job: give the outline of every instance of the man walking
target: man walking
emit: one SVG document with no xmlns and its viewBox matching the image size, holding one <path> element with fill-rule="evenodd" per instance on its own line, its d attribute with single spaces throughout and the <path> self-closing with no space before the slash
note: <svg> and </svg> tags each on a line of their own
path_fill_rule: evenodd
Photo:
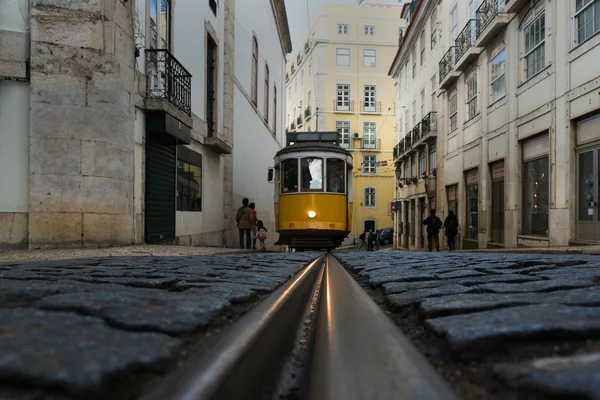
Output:
<svg viewBox="0 0 600 400">
<path fill-rule="evenodd" d="M 436 211 L 432 208 L 431 214 L 428 218 L 423 221 L 423 224 L 427 226 L 428 250 L 430 253 L 433 249 L 433 245 L 435 244 L 436 251 L 440 252 L 439 251 L 440 246 L 439 241 L 439 233 L 442 223 L 440 219 L 436 216 Z"/>
<path fill-rule="evenodd" d="M 236 216 L 236 220 L 239 231 L 240 248 L 244 250 L 244 234 L 246 237 L 246 248 L 249 249 L 251 248 L 251 229 L 254 225 L 254 222 L 252 210 L 248 206 L 250 201 L 245 197 L 242 202 L 243 206 L 238 209 Z"/>
</svg>

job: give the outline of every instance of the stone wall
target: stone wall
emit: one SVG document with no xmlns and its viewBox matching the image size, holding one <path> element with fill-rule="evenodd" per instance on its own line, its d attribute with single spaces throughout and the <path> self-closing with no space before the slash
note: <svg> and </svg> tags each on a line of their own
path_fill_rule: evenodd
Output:
<svg viewBox="0 0 600 400">
<path fill-rule="evenodd" d="M 233 145 L 234 120 L 235 69 L 234 71 L 235 33 L 235 0 L 225 0 L 225 5 L 224 9 L 225 15 L 224 46 L 224 99 L 223 138 L 226 143 Z M 224 187 L 224 203 L 223 205 L 224 217 L 223 245 L 227 247 L 238 247 L 237 232 L 232 232 L 231 227 L 235 226 L 235 221 L 232 210 L 233 192 L 233 155 L 223 156 L 225 178 Z"/>
<path fill-rule="evenodd" d="M 33 248 L 44 247 L 73 247 L 127 244 L 133 242 L 134 110 L 132 100 L 135 85 L 134 76 L 133 2 L 117 0 L 31 0 L 31 77 L 29 246 Z"/>
</svg>

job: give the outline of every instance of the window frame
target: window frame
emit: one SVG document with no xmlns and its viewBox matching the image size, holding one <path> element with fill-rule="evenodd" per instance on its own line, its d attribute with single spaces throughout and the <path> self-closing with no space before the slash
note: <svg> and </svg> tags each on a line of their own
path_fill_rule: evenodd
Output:
<svg viewBox="0 0 600 400">
<path fill-rule="evenodd" d="M 449 127 L 448 127 L 450 134 L 458 129 L 458 92 L 459 91 L 455 90 L 450 93 L 448 100 L 449 120 Z"/>
<path fill-rule="evenodd" d="M 363 188 L 363 208 L 376 208 L 376 188 L 371 186 L 369 186 Z M 372 197 L 372 205 L 368 200 L 368 196 L 371 195 Z M 369 194 L 368 192 L 373 192 Z"/>
<path fill-rule="evenodd" d="M 478 104 L 478 87 L 477 70 L 469 75 L 465 81 L 466 95 L 466 100 L 465 104 L 466 112 L 466 118 L 465 122 L 467 122 L 479 115 Z M 470 109 L 473 108 L 473 110 Z"/>
<path fill-rule="evenodd" d="M 421 91 L 420 95 L 421 97 L 421 103 L 420 107 L 421 115 L 420 114 L 421 119 L 423 119 L 425 115 L 425 94 L 426 90 L 424 87 Z"/>
<path fill-rule="evenodd" d="M 437 6 L 432 12 L 430 19 L 430 50 L 434 49 L 437 43 L 437 36 L 438 32 L 437 27 L 438 20 L 437 11 Z"/>
<path fill-rule="evenodd" d="M 539 6 L 532 10 L 531 11 L 529 16 L 525 20 L 525 24 L 523 26 L 521 34 L 521 41 L 523 48 L 522 58 L 524 78 L 523 81 L 528 81 L 536 76 L 546 68 L 547 64 L 547 42 L 546 38 L 547 34 L 546 12 L 543 0 Z M 542 34 L 542 39 L 527 52 L 527 30 L 535 24 L 542 16 L 544 19 L 544 28 Z M 537 49 L 542 49 L 543 60 L 541 67 L 533 73 L 529 74 L 528 63 L 528 57 L 532 56 Z"/>
<path fill-rule="evenodd" d="M 490 104 L 493 104 L 501 100 L 506 97 L 507 93 L 506 76 L 506 48 L 502 43 L 502 46 L 499 46 L 497 51 L 495 52 L 491 58 L 490 63 Z M 494 78 L 494 61 L 502 55 L 504 56 L 503 67 L 503 71 Z M 502 79 L 503 81 L 503 92 L 501 96 L 496 97 L 494 85 Z"/>
<path fill-rule="evenodd" d="M 339 111 L 348 112 L 350 111 L 351 93 L 351 84 L 347 83 L 336 83 L 336 104 L 335 111 Z M 346 94 L 342 93 L 340 96 L 340 91 L 347 92 Z M 339 105 L 340 101 L 342 104 L 341 106 Z M 348 103 L 345 106 L 344 103 Z M 343 87 L 348 87 L 346 88 Z"/>
<path fill-rule="evenodd" d="M 340 147 L 347 148 L 351 147 L 350 146 L 350 140 L 351 122 L 348 120 L 337 120 L 335 121 L 336 125 L 336 130 L 338 133 L 339 138 L 340 136 Z M 347 135 L 347 142 L 344 142 L 344 135 Z M 347 133 L 342 132 L 341 130 L 347 129 Z M 345 125 L 347 122 L 347 128 Z"/>
<path fill-rule="evenodd" d="M 363 111 L 368 112 L 376 112 L 377 94 L 377 86 L 370 84 L 364 84 L 363 87 Z M 369 103 L 369 105 L 366 104 Z"/>
<path fill-rule="evenodd" d="M 346 169 L 346 165 L 345 160 L 340 158 L 330 157 L 326 157 L 325 162 L 326 167 L 325 168 L 325 193 L 339 194 L 344 195 L 342 194 L 347 194 L 347 184 L 346 182 L 347 178 Z M 334 161 L 338 163 L 341 163 L 342 167 L 342 191 L 334 191 L 330 190 L 330 177 L 328 174 L 330 169 L 329 166 L 330 161 Z"/>
<path fill-rule="evenodd" d="M 433 169 L 437 169 L 437 151 L 436 144 L 431 144 L 428 149 L 428 162 L 429 174 L 433 174 Z"/>
<path fill-rule="evenodd" d="M 423 150 L 419 152 L 418 163 L 418 177 L 422 176 L 423 173 L 427 173 L 427 157 L 426 152 Z"/>
<path fill-rule="evenodd" d="M 362 121 L 363 143 L 363 148 L 368 149 L 377 149 L 377 122 L 373 121 Z M 368 136 L 369 140 L 366 140 Z M 369 126 L 367 129 L 367 124 Z"/>
<path fill-rule="evenodd" d="M 203 204 L 203 173 L 202 166 L 179 158 L 177 158 L 177 187 L 176 212 L 202 212 Z M 179 163 L 184 164 L 184 171 L 182 172 L 188 173 L 190 172 L 189 167 L 192 166 L 199 169 L 199 175 L 198 190 L 200 202 L 200 209 L 189 209 L 189 203 L 184 208 L 183 203 L 183 198 L 185 197 L 191 199 L 191 196 L 181 196 L 179 193 Z M 187 179 L 189 184 L 191 180 L 188 175 Z M 189 168 L 186 171 L 185 166 Z M 187 188 L 191 187 L 188 184 Z"/>
<path fill-rule="evenodd" d="M 264 118 L 268 126 L 269 118 L 269 114 L 270 100 L 269 96 L 270 88 L 270 72 L 268 64 L 265 65 L 264 88 Z"/>
<path fill-rule="evenodd" d="M 582 7 L 578 12 L 576 1 L 575 4 L 575 8 L 573 17 L 574 25 L 574 43 L 577 45 L 584 43 L 593 37 L 600 32 L 600 15 L 595 15 L 595 4 L 600 4 L 600 0 L 590 0 L 590 2 L 582 6 Z M 579 17 L 586 12 L 588 8 L 594 9 L 591 22 L 586 23 L 584 27 L 584 36 L 585 34 L 585 27 L 590 24 L 594 24 L 597 19 L 599 21 L 596 29 L 594 31 L 594 26 L 592 26 L 592 32 L 590 36 L 586 37 L 581 41 L 579 37 L 579 32 L 581 29 L 579 25 Z"/>
<path fill-rule="evenodd" d="M 336 50 L 336 66 L 341 67 L 347 67 L 351 66 L 351 50 L 352 49 L 348 48 L 337 47 Z M 347 64 L 340 64 L 340 60 L 344 60 L 346 59 L 347 57 Z M 343 52 L 347 51 L 347 54 L 341 54 L 339 53 L 343 51 Z M 340 57 L 344 58 L 340 59 Z"/>
<path fill-rule="evenodd" d="M 375 25 L 364 25 L 364 27 L 363 32 L 365 36 L 375 36 Z"/>
<path fill-rule="evenodd" d="M 273 86 L 273 126 L 272 128 L 276 135 L 277 123 L 277 90 L 276 83 L 274 83 Z"/>
<path fill-rule="evenodd" d="M 251 81 L 251 100 L 256 107 L 258 104 L 258 62 L 259 46 L 258 41 L 256 36 L 254 34 L 252 44 L 252 63 L 251 72 L 252 76 Z"/>
<path fill-rule="evenodd" d="M 348 35 L 349 32 L 349 28 L 348 24 L 337 24 L 337 31 L 338 35 Z"/>
<path fill-rule="evenodd" d="M 377 173 L 377 169 L 376 165 L 377 161 L 377 155 L 367 154 L 369 155 L 363 155 L 363 165 L 362 170 L 363 174 L 373 174 L 373 175 Z M 368 158 L 371 161 L 367 161 Z"/>
<path fill-rule="evenodd" d="M 420 65 L 421 67 L 424 65 L 426 50 L 426 44 L 425 33 L 425 29 L 423 29 L 420 36 Z"/>
<path fill-rule="evenodd" d="M 322 157 L 300 157 L 299 159 L 300 165 L 299 163 L 300 179 L 300 184 L 299 188 L 301 193 L 306 193 L 325 192 L 325 188 L 326 184 L 324 177 L 325 171 L 325 162 L 326 158 Z M 322 181 L 320 189 L 310 189 L 310 181 L 309 184 L 309 189 L 303 189 L 304 179 L 304 175 L 302 169 L 302 160 L 306 159 L 321 160 L 321 175 Z"/>
<path fill-rule="evenodd" d="M 375 49 L 363 49 L 363 67 L 366 68 L 376 68 L 377 64 L 377 50 Z M 371 59 L 372 57 L 373 61 L 372 65 L 366 65 L 366 63 L 367 59 Z M 370 52 L 374 53 L 372 55 L 368 55 L 365 53 Z"/>
</svg>

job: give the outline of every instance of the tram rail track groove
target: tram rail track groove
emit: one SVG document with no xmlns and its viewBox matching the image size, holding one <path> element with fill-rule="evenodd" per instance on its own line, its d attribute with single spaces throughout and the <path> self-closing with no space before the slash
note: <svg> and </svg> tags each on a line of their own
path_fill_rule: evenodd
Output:
<svg viewBox="0 0 600 400">
<path fill-rule="evenodd" d="M 146 400 L 247 399 L 286 398 L 330 400 L 336 399 L 438 399 L 449 400 L 458 398 L 447 383 L 409 341 L 399 329 L 330 253 L 318 257 L 289 281 L 262 301 L 258 306 L 235 322 L 210 351 L 191 359 L 140 398 Z"/>
</svg>

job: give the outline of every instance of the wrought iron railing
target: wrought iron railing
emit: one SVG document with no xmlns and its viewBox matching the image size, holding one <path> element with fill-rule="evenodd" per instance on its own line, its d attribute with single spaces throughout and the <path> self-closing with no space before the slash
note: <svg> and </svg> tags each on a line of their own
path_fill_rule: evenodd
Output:
<svg viewBox="0 0 600 400">
<path fill-rule="evenodd" d="M 380 143 L 380 139 L 370 138 L 367 137 L 362 139 L 361 148 L 364 149 L 379 150 L 381 147 Z"/>
<path fill-rule="evenodd" d="M 477 26 L 478 24 L 476 19 L 472 19 L 468 21 L 465 27 L 457 37 L 455 41 L 456 53 L 456 61 L 460 60 L 463 55 L 472 47 L 474 47 L 478 37 L 478 33 Z"/>
<path fill-rule="evenodd" d="M 398 158 L 399 156 L 399 144 L 396 144 L 393 149 L 393 158 L 394 160 Z"/>
<path fill-rule="evenodd" d="M 310 106 L 306 107 L 306 108 L 304 112 L 304 115 L 305 119 L 310 117 L 311 115 L 311 107 Z"/>
<path fill-rule="evenodd" d="M 296 128 L 296 126 L 294 122 L 292 122 L 290 128 L 290 130 L 295 130 Z"/>
<path fill-rule="evenodd" d="M 297 126 L 298 126 L 302 125 L 303 121 L 302 120 L 302 115 L 299 115 L 296 120 L 296 122 Z"/>
<path fill-rule="evenodd" d="M 421 124 L 421 133 L 422 137 L 427 135 L 432 132 L 437 132 L 437 113 L 435 112 L 430 112 L 422 119 Z"/>
<path fill-rule="evenodd" d="M 452 45 L 442 58 L 439 63 L 439 78 L 440 84 L 447 75 L 448 75 L 455 65 L 456 57 L 455 59 L 456 53 L 456 48 Z"/>
<path fill-rule="evenodd" d="M 369 113 L 381 113 L 381 101 L 377 101 L 369 102 L 362 101 L 361 100 L 360 105 L 362 112 Z"/>
<path fill-rule="evenodd" d="M 418 142 L 421 138 L 421 126 L 420 122 L 416 124 L 412 131 L 413 138 L 412 141 L 413 144 Z"/>
<path fill-rule="evenodd" d="M 481 34 L 489 25 L 499 14 L 504 13 L 505 0 L 485 0 L 478 9 L 476 13 L 477 19 L 477 36 L 479 37 Z"/>
<path fill-rule="evenodd" d="M 147 94 L 147 98 L 160 99 L 165 99 L 188 115 L 191 115 L 191 75 L 175 57 L 167 49 L 146 49 Z"/>
<path fill-rule="evenodd" d="M 354 112 L 354 100 L 344 101 L 333 100 L 333 106 L 335 111 L 350 112 Z"/>
<path fill-rule="evenodd" d="M 413 136 L 412 131 L 411 131 L 407 133 L 405 137 L 405 151 L 407 151 L 410 149 L 411 149 L 413 142 L 412 140 Z"/>
</svg>

